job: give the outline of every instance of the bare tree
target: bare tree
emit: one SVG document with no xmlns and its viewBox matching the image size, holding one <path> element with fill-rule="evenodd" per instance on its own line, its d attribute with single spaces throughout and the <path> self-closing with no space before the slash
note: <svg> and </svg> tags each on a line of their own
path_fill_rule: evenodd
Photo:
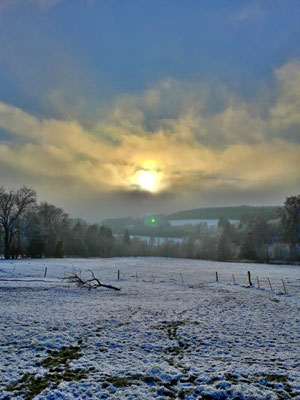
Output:
<svg viewBox="0 0 300 400">
<path fill-rule="evenodd" d="M 11 254 L 11 247 L 12 241 L 14 237 L 17 233 L 19 229 L 21 219 L 26 213 L 36 202 L 36 192 L 29 188 L 25 187 L 25 186 L 17 190 L 13 189 L 7 191 L 2 185 L 0 188 L 0 228 L 4 237 L 4 255 L 6 259 L 9 259 Z"/>
<path fill-rule="evenodd" d="M 46 256 L 55 256 L 56 250 L 57 245 L 60 240 L 62 243 L 64 238 L 68 232 L 70 225 L 70 221 L 67 214 L 64 211 L 64 210 L 46 202 L 42 202 L 38 207 L 38 216 L 40 224 L 41 229 L 40 233 L 44 242 L 45 246 L 45 252 Z"/>
</svg>

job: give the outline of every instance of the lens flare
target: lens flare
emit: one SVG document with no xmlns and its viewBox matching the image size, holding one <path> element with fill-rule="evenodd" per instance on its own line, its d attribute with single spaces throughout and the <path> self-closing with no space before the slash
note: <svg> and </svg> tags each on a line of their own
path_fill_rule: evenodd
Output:
<svg viewBox="0 0 300 400">
<path fill-rule="evenodd" d="M 157 228 L 161 223 L 161 219 L 159 215 L 155 214 L 149 214 L 144 217 L 144 225 L 150 228 Z"/>
</svg>

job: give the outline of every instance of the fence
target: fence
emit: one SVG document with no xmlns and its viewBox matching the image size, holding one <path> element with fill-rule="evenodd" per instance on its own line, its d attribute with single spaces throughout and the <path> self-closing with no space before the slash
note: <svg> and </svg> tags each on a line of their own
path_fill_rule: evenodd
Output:
<svg viewBox="0 0 300 400">
<path fill-rule="evenodd" d="M 117 275 L 117 280 L 129 280 L 134 279 L 137 281 L 142 281 L 152 283 L 173 283 L 186 285 L 194 287 L 201 286 L 205 284 L 210 284 L 215 282 L 220 283 L 228 283 L 248 287 L 254 287 L 261 290 L 267 290 L 275 294 L 286 295 L 300 295 L 300 280 L 294 280 L 288 277 L 277 278 L 273 277 L 255 276 L 249 271 L 245 271 L 245 273 L 231 274 L 227 274 L 216 271 L 215 272 L 209 271 L 204 275 L 196 277 L 195 274 L 192 274 L 187 271 L 178 273 L 178 272 L 172 275 L 164 273 L 158 273 L 132 272 L 125 272 L 118 270 Z"/>
</svg>

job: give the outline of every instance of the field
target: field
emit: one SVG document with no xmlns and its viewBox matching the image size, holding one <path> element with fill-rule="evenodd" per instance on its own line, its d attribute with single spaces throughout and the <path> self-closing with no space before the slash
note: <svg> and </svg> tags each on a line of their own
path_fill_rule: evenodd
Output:
<svg viewBox="0 0 300 400">
<path fill-rule="evenodd" d="M 112 259 L 69 259 L 0 261 L 0 399 L 218 399 L 300 399 L 299 302 L 300 269 L 296 266 L 284 266 L 207 262 L 196 260 L 152 258 L 116 258 Z M 60 278 L 70 275 L 74 269 L 84 278 L 90 278 L 90 269 L 104 283 L 120 287 L 120 292 L 102 288 L 89 290 L 77 287 Z M 247 270 L 252 273 L 253 287 L 248 287 Z M 219 282 L 214 278 L 217 270 Z M 116 280 L 120 270 L 120 280 Z"/>
</svg>

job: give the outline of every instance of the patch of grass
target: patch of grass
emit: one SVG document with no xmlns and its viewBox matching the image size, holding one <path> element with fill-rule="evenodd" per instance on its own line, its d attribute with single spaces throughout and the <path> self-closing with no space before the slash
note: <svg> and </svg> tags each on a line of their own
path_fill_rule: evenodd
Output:
<svg viewBox="0 0 300 400">
<path fill-rule="evenodd" d="M 263 377 L 267 380 L 272 382 L 285 383 L 288 381 L 288 377 L 287 375 L 271 374 L 264 374 Z"/>
<path fill-rule="evenodd" d="M 274 390 L 276 388 L 276 384 L 282 384 L 282 390 L 277 391 L 277 394 L 280 399 L 292 398 L 290 397 L 293 396 L 293 391 L 291 386 L 288 381 L 288 376 L 283 374 L 262 374 L 264 375 L 260 375 L 269 383 L 267 383 L 267 387 L 271 388 Z"/>
<path fill-rule="evenodd" d="M 212 385 L 213 384 L 216 382 L 220 381 L 220 378 L 218 377 L 213 377 L 209 379 L 208 384 Z"/>
<path fill-rule="evenodd" d="M 283 374 L 265 373 L 258 373 L 253 375 L 253 377 L 247 376 L 243 374 L 241 379 L 238 379 L 238 377 L 230 373 L 225 373 L 225 379 L 232 382 L 234 385 L 240 382 L 248 384 L 259 384 L 264 386 L 274 391 L 278 399 L 283 400 L 290 399 L 296 396 L 291 386 L 288 381 L 289 381 L 288 376 Z M 277 384 L 281 384 L 282 388 L 278 388 Z M 208 383 L 212 383 L 211 381 Z"/>
<path fill-rule="evenodd" d="M 276 392 L 277 395 L 279 400 L 289 400 L 293 397 L 295 396 L 292 396 L 281 390 L 280 390 Z"/>
<path fill-rule="evenodd" d="M 114 385 L 115 387 L 120 388 L 131 386 L 134 384 L 137 384 L 137 380 L 130 377 L 110 377 L 106 379 L 108 380 L 107 381 Z"/>
<path fill-rule="evenodd" d="M 63 365 L 67 365 L 71 360 L 78 359 L 82 356 L 81 351 L 80 353 L 81 349 L 79 346 L 72 346 L 68 347 L 63 347 L 61 350 L 57 351 L 48 351 L 49 353 L 49 357 L 45 359 L 41 362 L 43 367 L 48 368 L 54 367 L 63 364 Z"/>
<path fill-rule="evenodd" d="M 162 326 L 163 329 L 165 329 L 170 340 L 177 340 L 177 331 L 179 327 L 186 324 L 186 321 L 171 321 L 169 322 L 164 322 Z"/>
<path fill-rule="evenodd" d="M 78 359 L 82 356 L 80 347 L 76 346 L 71 346 L 65 347 L 58 351 L 54 351 L 48 350 L 49 356 L 45 359 L 36 363 L 49 370 L 47 374 L 41 377 L 37 377 L 35 373 L 26 373 L 17 381 L 12 383 L 6 387 L 6 390 L 10 392 L 16 392 L 25 400 L 31 400 L 45 389 L 49 387 L 55 388 L 63 381 L 79 381 L 87 377 L 87 371 L 81 369 L 75 370 L 69 370 L 69 364 L 71 360 Z"/>
<path fill-rule="evenodd" d="M 180 391 L 179 391 L 178 395 L 179 399 L 184 399 L 186 395 L 186 391 L 182 390 Z"/>
<path fill-rule="evenodd" d="M 174 347 L 169 347 L 164 350 L 164 352 L 168 354 L 177 355 L 181 353 L 182 352 L 182 348 L 179 346 L 172 346 Z"/>
<path fill-rule="evenodd" d="M 162 381 L 159 378 L 151 376 L 143 376 L 142 378 L 143 382 L 147 383 L 148 384 L 157 384 L 155 383 Z"/>
<path fill-rule="evenodd" d="M 239 381 L 237 376 L 230 373 L 226 373 L 224 376 L 227 381 L 231 381 L 233 383 L 238 383 Z"/>
<path fill-rule="evenodd" d="M 176 399 L 177 395 L 177 393 L 164 387 L 158 389 L 158 394 L 164 396 L 168 397 L 171 400 Z"/>
<path fill-rule="evenodd" d="M 167 359 L 167 361 L 170 366 L 174 366 L 175 364 L 174 357 L 170 357 L 172 358 Z"/>
<path fill-rule="evenodd" d="M 22 378 L 18 381 L 13 383 L 6 387 L 6 391 L 13 392 L 17 392 L 25 400 L 29 400 L 33 399 L 36 395 L 40 394 L 43 390 L 51 386 L 54 390 L 62 381 L 79 381 L 87 377 L 85 370 L 73 370 L 75 371 L 66 370 L 64 371 L 60 372 L 49 373 L 42 377 L 36 377 L 35 374 L 31 373 L 24 374 Z"/>
<path fill-rule="evenodd" d="M 185 350 L 189 349 L 190 344 L 186 342 L 179 339 L 177 333 L 179 327 L 186 324 L 191 321 L 187 320 L 177 321 L 166 321 L 162 322 L 162 323 L 158 329 L 165 331 L 169 339 L 173 341 L 173 340 L 177 341 L 177 345 L 172 346 L 168 347 L 164 350 L 164 353 L 168 354 L 172 357 L 167 358 L 166 360 L 170 366 L 177 368 L 185 372 L 189 370 L 179 363 L 184 358 Z"/>
</svg>

